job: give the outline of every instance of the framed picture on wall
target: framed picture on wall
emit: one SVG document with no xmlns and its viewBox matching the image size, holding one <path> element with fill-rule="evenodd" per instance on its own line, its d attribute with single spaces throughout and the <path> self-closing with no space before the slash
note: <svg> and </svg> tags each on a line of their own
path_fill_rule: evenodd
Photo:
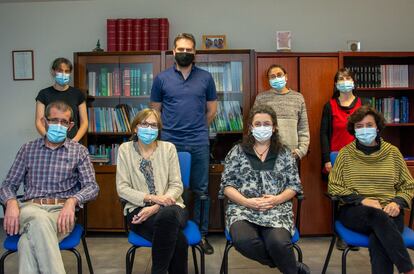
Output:
<svg viewBox="0 0 414 274">
<path fill-rule="evenodd" d="M 203 35 L 202 38 L 202 49 L 209 50 L 217 50 L 226 49 L 227 47 L 226 35 Z"/>
<path fill-rule="evenodd" d="M 276 37 L 277 45 L 277 50 L 280 51 L 291 51 L 291 32 L 289 31 L 277 31 Z"/>
<path fill-rule="evenodd" d="M 12 52 L 13 74 L 13 80 L 17 81 L 20 80 L 34 80 L 34 63 L 33 50 L 16 50 Z"/>
</svg>

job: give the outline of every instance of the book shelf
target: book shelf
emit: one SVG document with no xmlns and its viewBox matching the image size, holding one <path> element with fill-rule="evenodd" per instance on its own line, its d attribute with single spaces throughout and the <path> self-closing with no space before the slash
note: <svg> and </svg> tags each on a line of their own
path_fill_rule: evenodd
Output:
<svg viewBox="0 0 414 274">
<path fill-rule="evenodd" d="M 358 95 L 369 99 L 373 107 L 382 112 L 386 120 L 386 127 L 383 133 L 383 138 L 395 145 L 399 148 L 404 157 L 414 157 L 414 147 L 411 142 L 414 137 L 414 52 L 340 52 L 339 55 L 341 66 L 350 68 L 356 74 L 358 90 Z"/>
<path fill-rule="evenodd" d="M 120 144 L 128 140 L 132 133 L 129 124 L 131 120 L 139 110 L 147 106 L 150 99 L 150 91 L 154 77 L 161 71 L 173 65 L 174 59 L 171 51 L 145 51 L 141 52 L 84 52 L 74 53 L 74 85 L 87 94 L 87 100 L 89 123 L 88 133 L 83 140 L 83 144 L 88 147 L 94 164 L 98 183 L 101 189 L 98 199 L 88 204 L 88 231 L 123 231 L 122 212 L 115 186 L 116 162 L 117 151 Z M 210 223 L 209 231 L 218 231 L 224 229 L 220 217 L 220 207 L 217 199 L 223 162 L 226 155 L 235 142 L 241 140 L 244 128 L 243 124 L 247 118 L 252 88 L 252 74 L 250 65 L 254 59 L 253 50 L 210 50 L 208 51 L 197 51 L 196 60 L 196 65 L 209 71 L 215 80 L 218 96 L 218 114 L 210 128 L 211 157 L 209 194 L 211 198 Z M 101 208 L 105 208 L 104 214 Z"/>
</svg>

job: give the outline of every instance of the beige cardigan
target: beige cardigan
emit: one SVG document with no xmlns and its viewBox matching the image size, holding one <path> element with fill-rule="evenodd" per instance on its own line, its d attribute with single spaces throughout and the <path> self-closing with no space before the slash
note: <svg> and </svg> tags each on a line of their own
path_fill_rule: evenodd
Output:
<svg viewBox="0 0 414 274">
<path fill-rule="evenodd" d="M 144 158 L 134 149 L 133 140 L 122 144 L 119 148 L 117 163 L 116 184 L 118 195 L 122 198 L 128 201 L 124 209 L 125 216 L 129 208 L 133 209 L 144 206 L 144 196 L 150 193 L 144 176 L 139 170 L 140 162 Z M 154 152 L 150 157 L 152 164 L 154 175 L 154 182 L 157 195 L 167 195 L 175 199 L 177 204 L 183 208 L 185 207 L 181 196 L 183 189 L 178 158 L 175 146 L 171 143 L 162 141 L 157 141 L 157 147 Z"/>
</svg>

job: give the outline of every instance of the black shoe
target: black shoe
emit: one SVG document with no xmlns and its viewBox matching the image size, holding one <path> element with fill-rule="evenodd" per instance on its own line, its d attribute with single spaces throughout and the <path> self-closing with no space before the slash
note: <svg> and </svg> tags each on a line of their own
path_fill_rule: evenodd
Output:
<svg viewBox="0 0 414 274">
<path fill-rule="evenodd" d="M 200 243 L 200 246 L 203 250 L 206 255 L 210 255 L 214 253 L 214 248 L 213 248 L 205 237 L 203 237 Z"/>
<path fill-rule="evenodd" d="M 309 274 L 311 273 L 309 268 L 306 264 L 299 262 L 297 262 L 298 272 L 298 274 Z"/>
<path fill-rule="evenodd" d="M 341 238 L 338 238 L 336 242 L 336 247 L 337 249 L 342 251 L 346 249 L 347 245 Z M 359 247 L 351 247 L 350 250 L 354 251 L 358 251 L 359 249 Z"/>
</svg>

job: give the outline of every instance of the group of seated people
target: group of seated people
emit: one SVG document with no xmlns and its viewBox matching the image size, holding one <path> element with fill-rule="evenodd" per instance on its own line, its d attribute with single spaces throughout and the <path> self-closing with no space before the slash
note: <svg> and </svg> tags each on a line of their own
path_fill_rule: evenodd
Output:
<svg viewBox="0 0 414 274">
<path fill-rule="evenodd" d="M 22 146 L 0 190 L 0 200 L 6 207 L 4 227 L 8 234 L 21 234 L 19 245 L 19 273 L 65 273 L 58 245 L 59 241 L 73 229 L 75 208 L 96 197 L 99 190 L 86 148 L 66 137 L 65 132 L 72 124 L 70 107 L 60 101 L 47 106 L 43 122 L 47 132 L 45 136 Z M 262 264 L 277 268 L 283 273 L 310 273 L 309 267 L 296 261 L 291 238 L 295 230 L 292 199 L 295 195 L 303 193 L 296 162 L 290 150 L 280 141 L 276 114 L 270 106 L 258 105 L 251 109 L 248 119 L 248 133 L 240 144 L 235 145 L 227 155 L 221 181 L 221 191 L 229 200 L 226 210 L 226 227 L 230 233 L 235 247 L 241 254 Z M 347 130 L 356 139 L 341 149 L 329 176 L 328 192 L 341 198 L 339 219 L 345 226 L 362 233 L 369 234 L 369 248 L 373 273 L 393 273 L 394 264 L 401 273 L 414 273 L 414 268 L 401 236 L 404 223 L 404 209 L 410 207 L 414 192 L 414 181 L 398 149 L 379 137 L 384 125 L 384 118 L 374 109 L 368 106 L 361 106 L 349 118 Z M 134 133 L 130 141 L 122 144 L 119 149 L 116 178 L 118 195 L 127 202 L 124 210 L 130 229 L 152 242 L 152 273 L 187 273 L 188 243 L 182 231 L 189 216 L 182 198 L 183 190 L 177 153 L 173 144 L 158 139 L 162 124 L 159 112 L 152 109 L 144 109 L 136 115 L 132 123 Z M 23 180 L 25 189 L 21 201 L 16 200 L 16 192 Z M 60 134 L 65 136 L 56 141 L 55 136 Z M 55 197 L 50 199 L 36 197 Z"/>
</svg>

